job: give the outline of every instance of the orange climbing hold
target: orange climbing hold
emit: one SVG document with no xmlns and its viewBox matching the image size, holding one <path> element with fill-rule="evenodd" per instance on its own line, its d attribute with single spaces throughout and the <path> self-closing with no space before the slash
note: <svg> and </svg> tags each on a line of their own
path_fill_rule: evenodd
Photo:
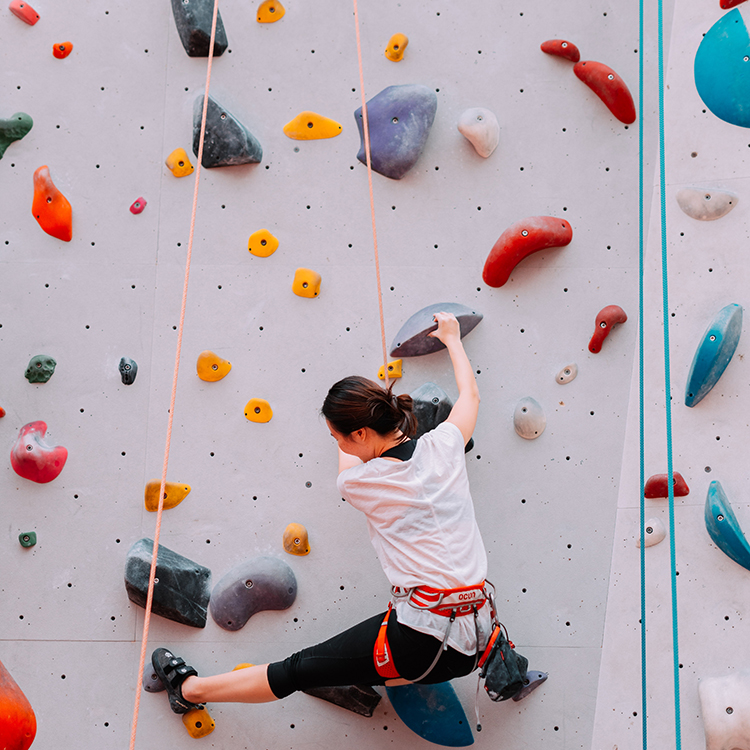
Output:
<svg viewBox="0 0 750 750">
<path fill-rule="evenodd" d="M 258 398 L 251 398 L 245 406 L 245 415 L 248 420 L 259 423 L 265 423 L 270 421 L 273 415 L 272 409 L 268 401 Z"/>
<path fill-rule="evenodd" d="M 24 0 L 11 0 L 9 6 L 9 10 L 18 18 L 30 25 L 35 25 L 41 16 Z"/>
<path fill-rule="evenodd" d="M 207 382 L 215 382 L 224 378 L 231 370 L 232 366 L 230 362 L 220 357 L 208 349 L 199 354 L 196 365 L 197 373 L 200 379 Z"/>
<path fill-rule="evenodd" d="M 249 236 L 248 245 L 248 249 L 250 253 L 258 257 L 268 257 L 276 251 L 279 245 L 279 241 L 268 229 L 260 229 Z"/>
<path fill-rule="evenodd" d="M 262 2 L 258 8 L 257 15 L 257 23 L 272 23 L 281 19 L 285 14 L 285 7 L 277 0 L 266 0 Z"/>
<path fill-rule="evenodd" d="M 72 239 L 72 208 L 69 202 L 54 184 L 51 178 L 48 167 L 44 165 L 36 170 L 33 175 L 34 189 L 34 197 L 32 205 L 32 214 L 44 231 L 54 237 L 67 242 Z"/>
<path fill-rule="evenodd" d="M 297 295 L 303 297 L 313 298 L 319 296 L 322 277 L 318 273 L 309 269 L 299 268 L 295 272 L 292 287 L 293 292 Z"/>
<path fill-rule="evenodd" d="M 409 41 L 407 36 L 401 33 L 395 33 L 390 39 L 384 53 L 389 60 L 396 62 L 401 60 L 408 45 Z"/>
<path fill-rule="evenodd" d="M 191 488 L 189 485 L 166 481 L 164 495 L 163 509 L 170 509 L 180 504 L 190 492 Z M 155 512 L 158 510 L 159 498 L 159 493 L 161 485 L 161 480 L 152 480 L 147 483 L 144 494 L 145 506 L 148 511 Z"/>
<path fill-rule="evenodd" d="M 0 661 L 0 741 L 4 750 L 27 750 L 32 744 L 36 735 L 36 718 L 30 703 L 23 692 L 4 665 Z"/>
<path fill-rule="evenodd" d="M 283 536 L 283 546 L 286 552 L 295 555 L 302 556 L 307 555 L 310 551 L 308 532 L 304 525 L 293 522 L 288 525 L 285 530 Z"/>
<path fill-rule="evenodd" d="M 175 177 L 183 177 L 191 174 L 195 170 L 186 152 L 183 148 L 178 148 L 171 152 L 165 161 L 166 166 L 168 167 Z"/>
<path fill-rule="evenodd" d="M 312 140 L 333 138 L 339 135 L 342 130 L 341 124 L 332 119 L 311 111 L 303 111 L 290 121 L 283 126 L 283 131 L 290 139 L 299 140 Z"/>
<path fill-rule="evenodd" d="M 215 723 L 205 707 L 190 710 L 182 716 L 183 723 L 191 737 L 196 738 L 202 738 L 212 733 L 215 728 Z"/>
<path fill-rule="evenodd" d="M 237 671 L 241 669 L 249 668 L 255 666 L 254 664 L 250 663 L 239 663 L 234 667 L 232 671 Z"/>
<path fill-rule="evenodd" d="M 72 52 L 73 48 L 73 44 L 69 41 L 67 42 L 57 43 L 53 45 L 53 55 L 55 58 L 62 59 L 66 58 Z"/>
<path fill-rule="evenodd" d="M 398 359 L 388 363 L 388 378 L 393 379 L 402 377 L 402 371 L 403 359 Z M 385 380 L 385 367 L 382 364 L 378 372 L 378 379 Z"/>
</svg>

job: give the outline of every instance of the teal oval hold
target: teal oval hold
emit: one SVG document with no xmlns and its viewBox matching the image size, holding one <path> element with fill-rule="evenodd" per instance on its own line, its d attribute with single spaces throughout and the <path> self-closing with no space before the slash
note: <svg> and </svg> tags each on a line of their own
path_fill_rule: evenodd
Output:
<svg viewBox="0 0 750 750">
<path fill-rule="evenodd" d="M 750 127 L 750 35 L 740 10 L 736 8 L 720 18 L 703 37 L 695 56 L 694 67 L 695 84 L 700 97 L 711 112 L 724 121 L 743 127 Z"/>
<path fill-rule="evenodd" d="M 727 497 L 719 481 L 712 481 L 709 487 L 705 508 L 705 522 L 708 533 L 714 543 L 729 557 L 744 568 L 750 570 L 750 546 L 738 522 Z"/>
<path fill-rule="evenodd" d="M 699 403 L 715 386 L 731 360 L 737 347 L 740 338 L 742 327 L 743 307 L 734 303 L 726 306 L 719 311 L 704 334 L 694 356 L 688 378 L 685 394 L 685 406 L 692 407 Z"/>
</svg>

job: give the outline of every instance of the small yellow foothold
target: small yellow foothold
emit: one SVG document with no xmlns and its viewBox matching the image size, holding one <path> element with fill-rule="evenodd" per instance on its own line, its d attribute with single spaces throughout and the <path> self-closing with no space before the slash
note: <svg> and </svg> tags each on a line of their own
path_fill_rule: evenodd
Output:
<svg viewBox="0 0 750 750">
<path fill-rule="evenodd" d="M 177 148 L 169 155 L 165 161 L 166 166 L 170 169 L 175 177 L 183 177 L 192 173 L 194 168 L 186 152 L 183 148 Z"/>
<path fill-rule="evenodd" d="M 183 722 L 190 736 L 194 738 L 202 738 L 214 732 L 215 724 L 206 708 L 199 708 L 190 710 L 182 716 Z"/>
<path fill-rule="evenodd" d="M 248 249 L 251 254 L 260 257 L 268 257 L 276 251 L 279 245 L 279 240 L 266 229 L 261 229 L 250 235 L 248 242 Z"/>
<path fill-rule="evenodd" d="M 272 23 L 281 19 L 285 13 L 285 9 L 281 3 L 277 0 L 266 0 L 258 6 L 257 17 L 257 23 Z"/>
<path fill-rule="evenodd" d="M 225 377 L 230 371 L 232 367 L 231 363 L 225 360 L 209 350 L 205 350 L 199 354 L 196 365 L 197 373 L 200 379 L 207 382 L 215 382 Z"/>
<path fill-rule="evenodd" d="M 388 374 L 389 378 L 398 378 L 402 377 L 402 360 L 398 359 L 388 363 Z M 385 379 L 384 366 L 381 366 L 378 372 L 379 379 L 383 380 Z"/>
<path fill-rule="evenodd" d="M 235 666 L 232 671 L 235 671 L 255 666 L 254 664 L 250 663 L 240 663 Z"/>
<path fill-rule="evenodd" d="M 271 420 L 273 413 L 269 402 L 263 399 L 255 398 L 249 400 L 245 407 L 245 415 L 247 419 L 254 422 L 265 423 Z"/>
<path fill-rule="evenodd" d="M 283 131 L 289 138 L 297 140 L 308 140 L 332 138 L 340 134 L 342 130 L 341 124 L 331 119 L 310 111 L 303 111 L 283 127 Z"/>
<path fill-rule="evenodd" d="M 400 33 L 395 33 L 390 39 L 384 53 L 387 58 L 392 61 L 400 61 L 403 57 L 405 51 L 409 41 L 407 36 Z"/>
<path fill-rule="evenodd" d="M 163 505 L 163 509 L 169 509 L 178 506 L 190 492 L 191 488 L 189 485 L 172 482 L 167 482 L 165 486 L 165 495 Z M 152 480 L 147 483 L 144 496 L 146 509 L 151 512 L 156 512 L 158 509 L 161 480 Z"/>
<path fill-rule="evenodd" d="M 283 537 L 283 544 L 285 551 L 291 554 L 301 556 L 307 555 L 310 551 L 308 533 L 304 525 L 297 523 L 290 523 L 285 529 Z"/>
<path fill-rule="evenodd" d="M 297 296 L 312 298 L 319 296 L 322 277 L 317 272 L 304 268 L 298 268 L 295 272 L 292 289 Z"/>
</svg>

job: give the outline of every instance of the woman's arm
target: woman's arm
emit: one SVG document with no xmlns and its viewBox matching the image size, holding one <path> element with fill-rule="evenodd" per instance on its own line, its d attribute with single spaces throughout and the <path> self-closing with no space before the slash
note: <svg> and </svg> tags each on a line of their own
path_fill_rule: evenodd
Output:
<svg viewBox="0 0 750 750">
<path fill-rule="evenodd" d="M 457 319 L 452 314 L 439 312 L 434 317 L 438 324 L 438 329 L 428 335 L 437 338 L 446 346 L 452 363 L 459 396 L 446 421 L 451 422 L 459 428 L 466 444 L 472 436 L 476 423 L 480 400 L 478 388 L 471 364 L 465 352 L 460 335 L 460 329 Z"/>
</svg>

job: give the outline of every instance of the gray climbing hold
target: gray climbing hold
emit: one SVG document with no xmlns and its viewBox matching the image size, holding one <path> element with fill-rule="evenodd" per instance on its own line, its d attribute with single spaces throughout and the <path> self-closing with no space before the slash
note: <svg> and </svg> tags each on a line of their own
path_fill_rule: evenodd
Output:
<svg viewBox="0 0 750 750">
<path fill-rule="evenodd" d="M 48 355 L 35 355 L 30 361 L 25 372 L 26 379 L 31 383 L 47 383 L 54 373 L 56 366 L 56 360 Z"/>
<path fill-rule="evenodd" d="M 266 610 L 281 610 L 289 608 L 295 602 L 297 591 L 297 581 L 291 568 L 283 561 L 275 557 L 259 556 L 245 561 L 237 565 L 221 578 L 212 592 L 210 611 L 215 622 L 225 630 L 234 631 L 241 629 L 255 613 Z"/>
<path fill-rule="evenodd" d="M 208 57 L 214 4 L 213 0 L 171 0 L 172 8 L 176 26 L 182 44 L 189 57 Z M 226 50 L 228 43 L 220 12 L 217 17 L 217 23 L 213 54 L 218 57 Z"/>
<path fill-rule="evenodd" d="M 159 544 L 157 562 L 152 609 L 154 613 L 171 620 L 198 628 L 205 628 L 210 594 L 211 570 Z M 128 552 L 125 570 L 125 584 L 129 599 L 139 606 L 145 607 L 146 602 L 154 540 L 143 538 L 134 543 Z"/>
<path fill-rule="evenodd" d="M 410 395 L 414 403 L 414 412 L 417 419 L 417 431 L 414 437 L 418 438 L 432 430 L 447 419 L 453 406 L 453 403 L 446 392 L 439 386 L 432 382 L 428 382 L 413 391 Z M 472 437 L 465 446 L 465 452 L 469 452 L 475 444 Z"/>
<path fill-rule="evenodd" d="M 400 179 L 414 166 L 422 152 L 434 120 L 437 107 L 437 98 L 433 90 L 423 85 L 409 84 L 389 86 L 367 102 L 370 148 L 372 169 L 392 179 Z M 361 107 L 355 111 L 355 118 L 360 134 L 361 144 L 357 159 L 366 165 L 362 111 Z"/>
<path fill-rule="evenodd" d="M 531 440 L 537 438 L 543 433 L 546 426 L 546 418 L 543 410 L 541 406 L 536 400 L 531 397 L 524 397 L 517 405 L 514 414 L 514 426 L 518 435 L 525 439 Z"/>
<path fill-rule="evenodd" d="M 737 205 L 739 198 L 735 193 L 710 188 L 690 187 L 678 191 L 676 197 L 679 206 L 684 213 L 694 219 L 704 221 L 712 221 L 721 218 L 727 214 Z"/>
<path fill-rule="evenodd" d="M 205 134 L 202 161 L 202 167 L 209 168 L 229 166 L 261 162 L 263 153 L 260 143 L 240 121 L 209 96 L 208 102 Z M 193 153 L 198 156 L 200 141 L 200 132 L 204 97 L 201 95 L 195 99 L 193 117 Z"/>
<path fill-rule="evenodd" d="M 350 685 L 346 686 L 325 687 L 306 689 L 302 691 L 308 695 L 322 699 L 363 716 L 371 717 L 381 698 L 380 694 L 368 685 Z"/>
<path fill-rule="evenodd" d="M 555 377 L 558 384 L 568 384 L 577 377 L 578 371 L 577 364 L 573 363 L 567 365 L 560 370 Z"/>
<path fill-rule="evenodd" d="M 21 112 L 17 112 L 7 119 L 0 119 L 0 160 L 9 146 L 12 142 L 22 139 L 33 127 L 33 120 L 28 114 Z"/>
<path fill-rule="evenodd" d="M 151 665 L 146 663 L 144 670 L 142 681 L 142 686 L 145 691 L 153 693 L 164 691 L 165 687 L 162 681 L 155 673 Z"/>
<path fill-rule="evenodd" d="M 440 312 L 451 313 L 459 320 L 461 339 L 475 328 L 482 319 L 483 315 L 459 303 L 438 303 L 423 308 L 410 317 L 398 332 L 391 346 L 391 357 L 401 357 L 420 356 L 438 351 L 445 348 L 444 344 L 436 338 L 427 335 L 438 328 L 434 318 L 435 313 Z"/>
<path fill-rule="evenodd" d="M 480 156 L 487 158 L 493 153 L 499 142 L 500 127 L 497 118 L 491 110 L 477 107 L 465 110 L 460 117 L 457 125 L 459 132 L 469 141 Z"/>
<path fill-rule="evenodd" d="M 134 360 L 126 357 L 122 357 L 119 363 L 119 371 L 121 375 L 122 384 L 129 385 L 134 383 L 137 375 L 138 365 Z"/>
</svg>

